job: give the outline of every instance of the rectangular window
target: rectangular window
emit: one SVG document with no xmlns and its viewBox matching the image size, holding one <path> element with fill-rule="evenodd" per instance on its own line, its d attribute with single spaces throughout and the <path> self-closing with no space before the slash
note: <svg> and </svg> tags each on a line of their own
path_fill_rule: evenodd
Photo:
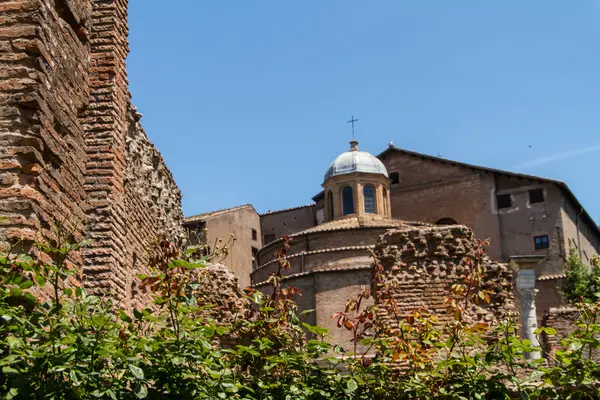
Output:
<svg viewBox="0 0 600 400">
<path fill-rule="evenodd" d="M 252 270 L 256 270 L 258 267 L 258 256 L 257 258 L 258 249 L 253 247 L 252 248 Z"/>
<path fill-rule="evenodd" d="M 252 229 L 252 240 L 257 240 L 257 231 L 256 229 Z"/>
<path fill-rule="evenodd" d="M 276 235 L 274 234 L 266 234 L 268 235 L 264 235 L 264 245 L 265 245 L 272 242 L 276 240 Z"/>
<path fill-rule="evenodd" d="M 529 190 L 529 198 L 530 204 L 541 203 L 545 201 L 544 197 L 544 193 L 543 189 L 532 189 L 534 190 Z"/>
<path fill-rule="evenodd" d="M 512 205 L 512 199 L 510 195 L 511 194 L 504 194 L 502 195 L 498 195 L 497 198 L 497 205 L 498 209 L 503 209 L 510 208 Z"/>
<path fill-rule="evenodd" d="M 390 174 L 390 179 L 393 181 L 390 183 L 395 184 L 399 183 L 399 174 L 398 172 L 394 172 Z"/>
<path fill-rule="evenodd" d="M 534 237 L 535 250 L 541 250 L 548 249 L 549 247 L 549 237 L 546 235 L 542 235 L 544 236 L 540 236 Z"/>
</svg>

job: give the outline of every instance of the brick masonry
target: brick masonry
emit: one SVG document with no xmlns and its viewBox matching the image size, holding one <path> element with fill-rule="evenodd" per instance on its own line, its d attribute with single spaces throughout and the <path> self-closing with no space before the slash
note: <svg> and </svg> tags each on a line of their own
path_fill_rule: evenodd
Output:
<svg viewBox="0 0 600 400">
<path fill-rule="evenodd" d="M 5 244 L 23 239 L 23 249 L 39 237 L 40 230 L 48 231 L 53 220 L 80 222 L 73 239 L 92 238 L 94 244 L 81 254 L 74 254 L 71 261 L 84 266 L 87 287 L 93 292 L 112 295 L 125 302 L 132 297 L 132 281 L 136 271 L 145 263 L 147 246 L 159 231 L 165 231 L 175 238 L 182 238 L 181 194 L 163 160 L 139 124 L 139 117 L 131 103 L 125 63 L 128 50 L 127 0 L 17 0 L 0 2 L 0 144 L 0 215 L 7 217 L 0 228 L 0 242 Z"/>
<path fill-rule="evenodd" d="M 453 318 L 446 310 L 445 300 L 449 295 L 449 287 L 460 280 L 468 271 L 462 260 L 474 249 L 476 242 L 473 232 L 464 226 L 450 226 L 446 227 L 424 227 L 420 229 L 403 229 L 391 230 L 381 236 L 375 249 L 375 254 L 384 268 L 384 278 L 381 284 L 374 289 L 376 303 L 381 301 L 379 297 L 384 284 L 394 288 L 394 297 L 401 312 L 407 313 L 419 306 L 427 307 L 429 311 L 438 316 L 440 323 L 448 322 Z M 490 305 L 472 305 L 468 313 L 472 320 L 483 321 L 491 325 L 515 311 L 512 290 L 513 282 L 512 273 L 506 264 L 495 263 L 486 257 L 482 261 L 486 266 L 486 275 L 484 289 L 492 292 Z M 378 317 L 387 326 L 396 327 L 395 318 L 385 313 L 385 308 L 381 307 Z"/>
</svg>

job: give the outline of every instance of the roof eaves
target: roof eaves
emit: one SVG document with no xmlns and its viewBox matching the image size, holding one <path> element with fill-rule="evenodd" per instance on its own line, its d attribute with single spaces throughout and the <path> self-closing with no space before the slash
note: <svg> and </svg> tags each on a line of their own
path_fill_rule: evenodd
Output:
<svg viewBox="0 0 600 400">
<path fill-rule="evenodd" d="M 258 214 L 252 204 L 245 204 L 228 208 L 222 209 L 217 210 L 188 217 L 184 218 L 184 223 L 198 222 L 205 221 L 208 219 L 235 211 L 242 210 L 242 209 L 251 208 Z"/>
<path fill-rule="evenodd" d="M 265 216 L 280 213 L 297 210 L 304 208 L 308 208 L 313 207 L 316 205 L 314 204 L 309 204 L 307 205 L 299 206 L 285 209 L 269 211 L 266 212 L 258 215 L 262 216 L 260 217 Z"/>
</svg>

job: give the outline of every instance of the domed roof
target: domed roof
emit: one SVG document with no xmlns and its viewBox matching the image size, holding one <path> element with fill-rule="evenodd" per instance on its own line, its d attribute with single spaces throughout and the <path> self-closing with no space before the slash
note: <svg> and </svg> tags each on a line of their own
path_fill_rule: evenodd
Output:
<svg viewBox="0 0 600 400">
<path fill-rule="evenodd" d="M 330 164 L 324 177 L 324 182 L 330 178 L 335 176 L 353 173 L 357 172 L 379 174 L 389 177 L 386 169 L 382 162 L 379 159 L 367 152 L 362 152 L 358 150 L 358 142 L 354 140 L 349 143 L 351 143 L 351 147 L 350 151 L 343 153 L 339 156 Z"/>
</svg>

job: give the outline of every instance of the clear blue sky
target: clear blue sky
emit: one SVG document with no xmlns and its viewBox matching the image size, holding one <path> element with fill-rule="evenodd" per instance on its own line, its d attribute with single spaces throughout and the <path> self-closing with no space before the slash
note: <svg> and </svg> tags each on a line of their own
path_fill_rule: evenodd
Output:
<svg viewBox="0 0 600 400">
<path fill-rule="evenodd" d="M 184 213 L 188 215 L 251 202 L 261 212 L 307 204 L 319 190 L 327 165 L 340 153 L 347 150 L 351 134 L 347 121 L 353 113 L 359 120 L 356 130 L 361 149 L 378 155 L 392 139 L 396 146 L 460 161 L 566 181 L 596 221 L 600 215 L 600 0 L 457 1 L 259 0 L 252 1 L 134 0 L 130 2 L 131 53 L 127 63 L 134 102 L 144 116 L 141 122 L 169 165 L 184 195 Z"/>
</svg>

